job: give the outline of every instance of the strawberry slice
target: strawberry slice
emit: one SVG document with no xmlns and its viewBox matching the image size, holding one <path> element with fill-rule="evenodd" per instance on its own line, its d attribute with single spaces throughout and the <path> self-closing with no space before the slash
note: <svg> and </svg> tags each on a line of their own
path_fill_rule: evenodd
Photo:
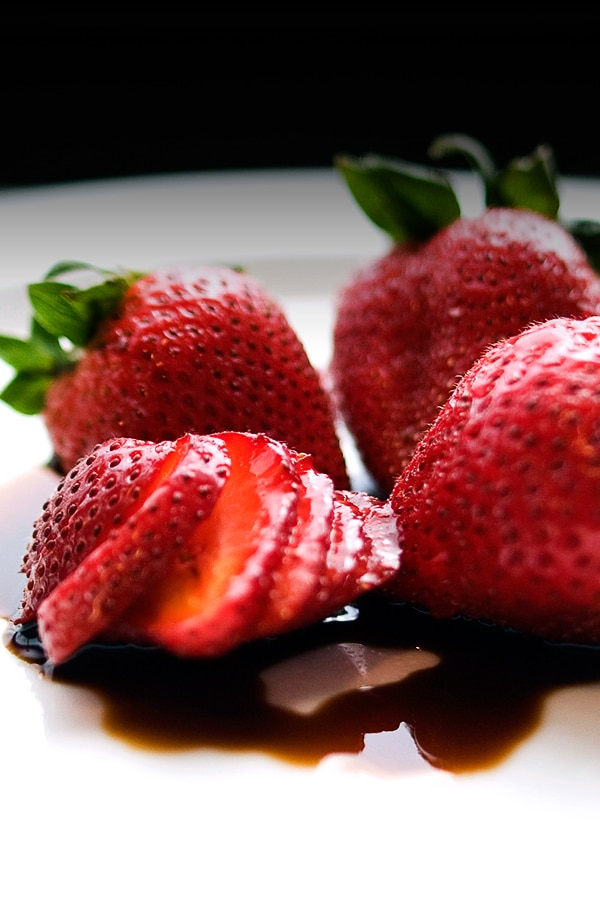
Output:
<svg viewBox="0 0 600 900">
<path fill-rule="evenodd" d="M 300 479 L 300 489 L 296 523 L 280 564 L 276 571 L 267 604 L 255 627 L 254 636 L 261 637 L 283 633 L 296 627 L 306 619 L 306 609 L 315 607 L 314 597 L 327 593 L 322 583 L 330 542 L 334 503 L 334 489 L 332 480 L 326 474 L 316 471 L 311 456 L 297 456 L 296 470 Z"/>
<path fill-rule="evenodd" d="M 135 502 L 125 503 L 116 519 L 110 501 L 101 510 L 102 515 L 113 517 L 106 523 L 110 529 L 38 605 L 37 612 L 40 639 L 51 664 L 62 663 L 86 643 L 102 633 L 108 624 L 169 571 L 173 558 L 200 521 L 207 518 L 227 481 L 230 469 L 223 442 L 215 438 L 185 435 L 175 442 L 167 442 L 156 455 L 155 446 L 135 447 L 142 452 L 137 461 L 147 477 L 144 488 L 135 492 Z M 96 452 L 101 455 L 114 453 L 114 442 Z M 123 469 L 121 475 L 131 480 L 132 470 Z M 128 518 L 121 519 L 126 509 Z"/>
<path fill-rule="evenodd" d="M 35 526 L 25 565 L 30 577 L 27 597 L 15 622 L 37 617 L 40 638 L 51 664 L 62 663 L 89 641 L 131 642 L 160 647 L 182 657 L 212 657 L 226 653 L 247 642 L 310 625 L 332 615 L 361 594 L 384 583 L 396 573 L 400 558 L 400 540 L 396 517 L 389 504 L 364 493 L 336 490 L 330 476 L 315 469 L 312 456 L 295 451 L 264 433 L 221 432 L 207 436 L 186 435 L 174 442 L 153 443 L 121 439 L 97 447 L 88 461 L 81 460 L 50 499 Z"/>
<path fill-rule="evenodd" d="M 304 478 L 307 497 L 300 502 L 299 522 L 278 573 L 266 612 L 259 623 L 258 636 L 272 635 L 313 624 L 337 613 L 362 594 L 385 584 L 397 573 L 400 563 L 401 549 L 397 518 L 389 504 L 363 492 L 334 490 L 331 482 L 325 486 L 321 475 L 305 465 Z"/>
<path fill-rule="evenodd" d="M 387 500 L 381 500 L 361 491 L 338 491 L 334 495 L 334 517 L 331 542 L 327 560 L 327 581 L 329 585 L 328 614 L 332 614 L 366 591 L 382 586 L 396 574 L 400 565 L 401 553 L 401 539 L 396 516 Z"/>
<path fill-rule="evenodd" d="M 104 534 L 138 509 L 147 497 L 173 466 L 173 443 L 169 441 L 156 444 L 140 440 L 118 438 L 95 447 L 87 458 L 82 458 L 59 483 L 34 524 L 33 532 L 20 569 L 26 575 L 26 585 L 20 607 L 13 621 L 18 624 L 33 620 L 39 604 L 85 557 L 103 538 Z"/>
<path fill-rule="evenodd" d="M 112 624 L 110 636 L 158 645 L 180 656 L 214 656 L 222 654 L 250 638 L 267 602 L 276 570 L 289 543 L 296 518 L 300 486 L 293 455 L 286 446 L 261 433 L 226 432 L 218 435 L 225 443 L 231 460 L 231 473 L 209 517 L 196 528 L 183 549 L 170 564 L 168 574 L 127 611 L 120 621 Z"/>
</svg>

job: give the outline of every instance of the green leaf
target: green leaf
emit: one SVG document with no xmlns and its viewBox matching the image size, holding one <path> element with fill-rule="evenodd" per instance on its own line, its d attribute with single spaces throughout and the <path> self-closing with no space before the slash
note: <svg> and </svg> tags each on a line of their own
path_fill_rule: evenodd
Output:
<svg viewBox="0 0 600 900">
<path fill-rule="evenodd" d="M 92 335 L 100 323 L 117 309 L 129 284 L 128 280 L 122 277 L 115 277 L 98 285 L 94 285 L 79 291 L 75 298 L 76 303 L 85 309 L 89 329 Z"/>
<path fill-rule="evenodd" d="M 19 373 L 51 373 L 71 365 L 71 358 L 62 348 L 57 338 L 47 333 L 40 324 L 33 320 L 31 336 L 27 339 L 16 338 L 12 336 L 0 335 L 0 357 Z"/>
<path fill-rule="evenodd" d="M 29 285 L 28 290 L 29 296 L 34 312 L 35 319 L 47 332 L 58 337 L 65 337 L 77 346 L 82 346 L 89 337 L 89 329 L 83 309 L 75 302 L 79 290 L 71 285 L 48 281 Z"/>
<path fill-rule="evenodd" d="M 79 288 L 72 285 L 59 282 L 47 281 L 29 285 L 28 291 L 35 318 L 47 332 L 58 337 L 64 337 L 76 346 L 85 346 L 94 334 L 101 321 L 117 309 L 129 282 L 123 277 L 115 277 L 107 281 L 85 288 Z"/>
<path fill-rule="evenodd" d="M 58 338 L 47 331 L 42 326 L 34 317 L 31 321 L 31 333 L 28 343 L 31 349 L 31 351 L 50 358 L 54 361 L 54 369 L 62 369 L 73 364 L 72 354 L 64 351 Z"/>
<path fill-rule="evenodd" d="M 118 309 L 127 288 L 144 274 L 128 271 L 120 274 L 79 261 L 64 260 L 51 267 L 42 281 L 27 286 L 33 312 L 30 336 L 25 340 L 10 336 L 0 336 L 0 357 L 15 370 L 16 375 L 0 395 L 0 399 L 20 412 L 30 414 L 42 411 L 47 387 L 55 377 L 76 364 L 81 351 L 77 348 L 85 347 L 93 337 L 101 322 Z M 54 280 L 72 272 L 85 273 L 88 286 L 82 287 Z M 89 284 L 89 273 L 99 276 L 103 280 Z"/>
<path fill-rule="evenodd" d="M 334 164 L 344 178 L 357 203 L 371 220 L 397 243 L 425 240 L 460 216 L 460 207 L 454 191 L 448 179 L 441 172 L 413 165 L 401 160 L 374 155 L 359 157 L 339 155 L 334 158 Z"/>
<path fill-rule="evenodd" d="M 0 336 L 0 358 L 17 370 L 23 370 L 31 364 L 31 359 L 33 355 L 28 341 L 8 336 Z"/>
<path fill-rule="evenodd" d="M 0 357 L 18 372 L 38 372 L 45 371 L 50 372 L 54 368 L 55 362 L 53 355 L 29 341 L 7 336 L 0 336 Z"/>
<path fill-rule="evenodd" d="M 545 145 L 540 145 L 530 155 L 511 160 L 504 170 L 497 173 L 496 186 L 496 193 L 499 205 L 515 208 L 523 208 L 535 211 L 552 219 L 557 219 L 560 203 L 559 194 L 556 185 L 556 167 L 552 149 Z"/>
<path fill-rule="evenodd" d="M 23 373 L 15 376 L 4 389 L 0 395 L 0 399 L 17 411 L 26 415 L 35 415 L 43 410 L 47 389 L 54 378 L 50 375 Z"/>
<path fill-rule="evenodd" d="M 57 375 L 74 365 L 71 355 L 65 352 L 57 338 L 49 333 L 37 322 L 33 319 L 30 338 L 24 340 L 9 336 L 0 335 L 0 357 L 14 369 L 17 374 L 0 395 L 1 400 L 19 412 L 30 415 L 39 412 L 43 409 L 47 388 Z"/>
</svg>

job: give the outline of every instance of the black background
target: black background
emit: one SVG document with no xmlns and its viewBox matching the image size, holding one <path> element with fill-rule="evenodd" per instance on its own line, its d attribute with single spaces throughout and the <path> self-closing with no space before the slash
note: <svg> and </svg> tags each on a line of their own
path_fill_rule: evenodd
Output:
<svg viewBox="0 0 600 900">
<path fill-rule="evenodd" d="M 7 187 L 162 172 L 242 168 L 329 166 L 335 152 L 381 152 L 423 163 L 432 137 L 449 130 L 469 133 L 486 143 L 499 163 L 531 151 L 538 143 L 550 143 L 562 173 L 600 176 L 599 110 L 600 106 L 600 16 L 593 7 L 495 6 L 491 8 L 401 4 L 311 8 L 294 4 L 283 7 L 175 5 L 150 8 L 91 4 L 84 8 L 55 6 L 9 8 L 0 15 L 0 186 Z"/>
</svg>

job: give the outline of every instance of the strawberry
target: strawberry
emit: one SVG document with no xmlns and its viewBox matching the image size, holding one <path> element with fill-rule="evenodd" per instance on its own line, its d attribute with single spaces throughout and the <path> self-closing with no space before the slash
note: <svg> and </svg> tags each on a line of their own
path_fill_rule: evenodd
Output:
<svg viewBox="0 0 600 900">
<path fill-rule="evenodd" d="M 185 436 L 176 441 L 156 445 L 130 439 L 115 440 L 95 448 L 87 459 L 80 461 L 57 487 L 34 527 L 33 537 L 22 564 L 27 580 L 24 602 L 14 621 L 23 622 L 37 615 L 41 640 L 52 662 L 61 662 L 83 644 L 102 632 L 107 623 L 129 606 L 137 593 L 145 591 L 171 567 L 174 555 L 202 519 L 208 517 L 229 474 L 230 462 L 221 442 L 210 437 Z"/>
<path fill-rule="evenodd" d="M 388 501 L 382 501 L 362 491 L 340 491 L 324 485 L 321 474 L 305 464 L 301 469 L 301 479 L 306 482 L 304 502 L 307 506 L 304 516 L 300 519 L 268 599 L 266 610 L 257 622 L 257 634 L 264 636 L 281 633 L 322 620 L 351 604 L 361 595 L 386 583 L 397 571 L 401 556 L 401 541 L 395 516 Z"/>
<path fill-rule="evenodd" d="M 504 172 L 497 172 L 487 158 L 478 161 L 487 181 L 486 208 L 473 218 L 462 215 L 453 189 L 440 174 L 417 170 L 396 160 L 339 158 L 338 165 L 359 203 L 392 240 L 389 250 L 360 269 L 340 288 L 335 318 L 331 376 L 338 403 L 365 464 L 384 494 L 388 493 L 425 432 L 459 379 L 491 344 L 516 333 L 533 322 L 556 316 L 584 317 L 600 312 L 600 279 L 574 233 L 583 234 L 581 223 L 571 232 L 557 219 L 558 203 L 546 148 L 540 148 L 531 157 L 513 162 Z M 436 152 L 465 149 L 459 138 L 436 143 Z M 465 147 L 474 157 L 484 151 L 472 141 Z"/>
<path fill-rule="evenodd" d="M 238 644 L 262 610 L 276 570 L 289 540 L 298 502 L 298 481 L 288 448 L 266 436 L 231 433 L 225 440 L 231 460 L 231 473 L 211 515 L 199 524 L 171 566 L 167 578 L 160 581 L 136 604 L 126 612 L 123 622 L 113 622 L 113 634 L 153 643 L 188 656 L 215 656 L 226 652 Z"/>
<path fill-rule="evenodd" d="M 205 434 L 226 430 L 265 432 L 300 452 L 310 452 L 320 470 L 329 474 L 340 489 L 350 486 L 329 396 L 318 373 L 278 304 L 253 277 L 230 268 L 204 265 L 172 266 L 145 275 L 108 273 L 75 263 L 56 265 L 41 283 L 28 286 L 34 316 L 29 339 L 0 338 L 0 355 L 17 369 L 17 375 L 2 393 L 3 399 L 24 413 L 42 413 L 62 473 L 68 470 L 96 444 L 118 435 L 152 441 L 174 440 L 186 432 Z M 57 280 L 75 269 L 74 281 L 90 281 L 77 287 Z M 103 283 L 96 283 L 98 273 L 109 276 Z"/>
<path fill-rule="evenodd" d="M 166 577 L 111 625 L 110 638 L 160 646 L 180 656 L 211 657 L 222 655 L 251 640 L 278 635 L 319 622 L 390 579 L 397 572 L 400 556 L 400 538 L 391 506 L 365 493 L 335 490 L 330 477 L 316 470 L 310 457 L 294 453 L 288 447 L 261 434 L 220 433 L 232 460 L 231 476 L 210 516 L 200 524 Z M 348 497 L 355 498 L 351 516 L 339 523 L 337 509 L 348 505 Z"/>
<path fill-rule="evenodd" d="M 35 616 L 37 606 L 62 580 L 74 570 L 108 530 L 121 524 L 127 516 L 133 515 L 172 466 L 174 446 L 170 441 L 152 445 L 142 441 L 119 438 L 102 447 L 95 447 L 89 457 L 80 461 L 58 484 L 54 493 L 46 502 L 38 520 L 34 524 L 32 537 L 22 564 L 22 571 L 26 577 L 26 585 L 16 622 L 26 622 Z"/>
<path fill-rule="evenodd" d="M 369 495 L 335 488 L 330 476 L 315 469 L 312 458 L 263 433 L 225 431 L 202 436 L 187 434 L 174 441 L 155 443 L 125 437 L 98 444 L 89 457 L 80 459 L 57 487 L 36 522 L 23 564 L 28 583 L 13 625 L 37 622 L 42 645 L 51 664 L 61 664 L 88 643 L 127 642 L 160 647 L 183 657 L 212 657 L 224 654 L 249 641 L 270 637 L 318 622 L 395 576 L 399 563 L 401 542 L 391 505 Z"/>
<path fill-rule="evenodd" d="M 296 456 L 295 468 L 298 479 L 298 503 L 295 520 L 283 559 L 275 572 L 264 609 L 256 621 L 254 632 L 257 637 L 280 633 L 304 620 L 315 621 L 325 617 L 318 605 L 322 597 L 329 599 L 331 589 L 324 579 L 332 534 L 336 494 L 332 481 L 328 476 L 315 470 L 310 457 Z M 339 608 L 345 605 L 340 601 Z"/>
<path fill-rule="evenodd" d="M 332 534 L 327 560 L 327 582 L 340 607 L 350 603 L 353 597 L 387 582 L 398 568 L 400 538 L 396 517 L 388 500 L 377 500 L 368 494 L 358 491 L 337 491 Z"/>
<path fill-rule="evenodd" d="M 403 563 L 390 588 L 394 596 L 426 608 L 437 617 L 464 616 L 488 621 L 555 641 L 600 642 L 600 316 L 585 319 L 559 318 L 536 324 L 490 348 L 462 378 L 399 477 L 389 499 L 403 533 Z"/>
</svg>

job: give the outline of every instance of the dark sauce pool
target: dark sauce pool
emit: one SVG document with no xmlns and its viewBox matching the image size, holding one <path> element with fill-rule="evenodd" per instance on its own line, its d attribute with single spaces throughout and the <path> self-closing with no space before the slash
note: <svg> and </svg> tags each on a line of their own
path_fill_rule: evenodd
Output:
<svg viewBox="0 0 600 900">
<path fill-rule="evenodd" d="M 11 652 L 41 667 L 48 679 L 90 688 L 102 698 L 104 709 L 103 726 L 111 735 L 137 747 L 156 752 L 203 748 L 267 753 L 294 764 L 312 766 L 331 753 L 361 753 L 367 734 L 395 731 L 404 723 L 421 757 L 433 766 L 456 774 L 492 767 L 501 761 L 538 726 L 546 697 L 555 689 L 600 680 L 600 648 L 554 645 L 472 621 L 435 621 L 429 615 L 402 604 L 391 604 L 375 593 L 348 614 L 297 633 L 248 645 L 224 658 L 206 661 L 181 660 L 155 649 L 90 647 L 59 668 L 48 669 L 34 629 L 11 630 L 4 639 Z M 304 711 L 269 699 L 269 674 L 284 671 L 290 670 L 287 689 L 301 695 L 304 680 L 330 682 L 319 703 Z M 348 654 L 363 658 L 366 652 L 382 666 L 392 663 L 392 676 L 381 678 L 382 683 L 355 683 L 339 673 L 348 671 Z M 310 668 L 313 660 L 325 661 L 321 673 Z"/>
</svg>

